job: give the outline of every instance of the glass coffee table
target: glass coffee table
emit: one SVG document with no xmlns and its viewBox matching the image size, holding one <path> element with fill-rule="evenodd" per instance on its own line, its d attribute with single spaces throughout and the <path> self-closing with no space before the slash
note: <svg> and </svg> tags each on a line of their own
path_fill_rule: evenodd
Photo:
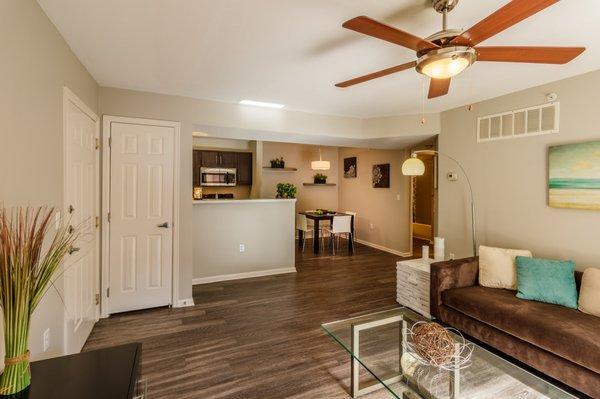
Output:
<svg viewBox="0 0 600 399">
<path fill-rule="evenodd" d="M 441 368 L 422 364 L 412 352 L 407 342 L 407 329 L 417 322 L 428 320 L 405 307 L 388 310 L 324 324 L 320 327 L 351 356 L 351 395 L 355 398 L 382 388 L 387 389 L 395 399 L 464 399 L 471 398 L 486 399 L 512 398 L 521 399 L 574 399 L 578 398 L 473 343 L 473 350 L 468 368 Z M 461 337 L 452 333 L 453 338 L 457 341 L 462 341 Z"/>
</svg>

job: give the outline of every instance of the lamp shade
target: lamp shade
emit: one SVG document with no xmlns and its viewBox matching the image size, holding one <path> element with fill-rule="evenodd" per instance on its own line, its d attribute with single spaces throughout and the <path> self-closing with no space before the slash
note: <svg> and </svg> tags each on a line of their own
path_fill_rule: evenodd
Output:
<svg viewBox="0 0 600 399">
<path fill-rule="evenodd" d="M 408 176 L 420 176 L 424 174 L 425 170 L 425 166 L 423 162 L 419 158 L 415 157 L 411 157 L 404 161 L 402 167 L 402 171 L 403 175 Z"/>
<path fill-rule="evenodd" d="M 318 160 L 320 161 L 312 161 L 311 164 L 311 169 L 314 170 L 329 170 L 330 168 L 330 162 L 328 161 Z"/>
</svg>

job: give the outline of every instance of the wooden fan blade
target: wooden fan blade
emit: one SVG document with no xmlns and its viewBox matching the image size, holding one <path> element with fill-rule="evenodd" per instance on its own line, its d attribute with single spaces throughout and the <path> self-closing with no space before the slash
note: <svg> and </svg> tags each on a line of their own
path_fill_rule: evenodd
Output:
<svg viewBox="0 0 600 399">
<path fill-rule="evenodd" d="M 429 99 L 439 97 L 448 94 L 451 78 L 445 79 L 434 79 L 432 78 L 430 82 L 428 97 Z"/>
<path fill-rule="evenodd" d="M 506 5 L 478 23 L 452 40 L 451 44 L 471 47 L 499 33 L 559 1 L 560 0 L 512 0 Z"/>
<path fill-rule="evenodd" d="M 396 66 L 382 70 L 366 75 L 343 82 L 335 84 L 335 86 L 343 88 L 367 81 L 384 76 L 388 75 L 408 69 L 413 68 L 417 65 L 416 61 Z"/>
<path fill-rule="evenodd" d="M 360 16 L 345 22 L 342 26 L 345 28 L 367 35 L 409 48 L 416 51 L 439 48 L 439 46 L 433 43 L 393 27 L 377 21 L 365 16 Z"/>
<path fill-rule="evenodd" d="M 569 62 L 585 51 L 585 47 L 525 47 L 498 46 L 494 47 L 476 47 L 478 61 L 513 62 L 532 63 L 555 64 L 564 64 Z"/>
</svg>

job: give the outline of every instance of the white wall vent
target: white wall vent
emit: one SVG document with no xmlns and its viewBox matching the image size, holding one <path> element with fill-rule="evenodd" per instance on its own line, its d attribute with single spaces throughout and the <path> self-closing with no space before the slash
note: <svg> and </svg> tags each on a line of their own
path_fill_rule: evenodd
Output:
<svg viewBox="0 0 600 399">
<path fill-rule="evenodd" d="M 489 141 L 550 134 L 559 132 L 559 102 L 555 102 L 506 112 L 502 113 L 478 117 L 477 122 L 477 140 L 479 143 Z"/>
</svg>

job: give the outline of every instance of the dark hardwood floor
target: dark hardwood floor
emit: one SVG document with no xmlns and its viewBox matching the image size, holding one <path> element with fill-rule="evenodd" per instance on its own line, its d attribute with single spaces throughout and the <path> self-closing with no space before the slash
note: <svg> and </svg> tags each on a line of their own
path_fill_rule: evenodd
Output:
<svg viewBox="0 0 600 399">
<path fill-rule="evenodd" d="M 350 361 L 347 354 L 319 329 L 321 323 L 397 306 L 395 299 L 395 263 L 400 257 L 358 244 L 352 257 L 344 251 L 333 257 L 330 253 L 314 256 L 308 243 L 304 253 L 297 252 L 296 263 L 297 273 L 193 286 L 195 306 L 179 309 L 163 308 L 115 315 L 96 324 L 84 350 L 89 350 L 124 343 L 138 341 L 143 343 L 142 368 L 143 377 L 149 379 L 149 399 L 168 398 L 348 398 Z M 379 391 L 368 398 L 391 398 L 387 391 Z"/>
</svg>

